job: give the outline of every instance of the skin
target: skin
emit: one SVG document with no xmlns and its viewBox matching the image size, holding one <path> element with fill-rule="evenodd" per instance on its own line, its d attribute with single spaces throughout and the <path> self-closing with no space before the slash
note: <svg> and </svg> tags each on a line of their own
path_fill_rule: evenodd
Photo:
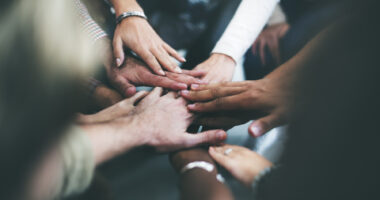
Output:
<svg viewBox="0 0 380 200">
<path fill-rule="evenodd" d="M 180 181 L 179 185 L 181 194 L 181 199 L 184 200 L 190 199 L 205 200 L 230 200 L 234 199 L 231 192 L 227 186 L 217 181 L 216 176 L 218 172 L 217 168 L 213 160 L 208 153 L 206 149 L 202 148 L 194 148 L 172 153 L 170 157 L 171 164 L 175 170 L 179 173 L 184 166 L 191 162 L 196 161 L 204 161 L 213 164 L 215 167 L 212 172 L 206 172 L 203 170 L 197 169 L 189 170 L 188 172 L 180 174 Z"/>
<path fill-rule="evenodd" d="M 123 49 L 123 45 L 129 48 L 142 58 L 152 70 L 156 74 L 164 76 L 165 74 L 164 69 L 171 72 L 182 73 L 182 71 L 173 59 L 173 58 L 181 62 L 185 62 L 185 59 L 178 54 L 175 50 L 162 40 L 145 19 L 138 17 L 128 17 L 119 24 L 117 26 L 114 34 L 113 45 L 115 61 L 116 64 L 119 68 L 125 61 L 125 54 Z M 119 16 L 121 13 L 129 11 L 144 11 L 135 0 L 111 0 L 116 12 L 116 16 Z"/>
<path fill-rule="evenodd" d="M 325 53 L 316 51 L 319 47 L 321 38 L 327 33 L 324 30 L 322 33 L 306 45 L 299 53 L 265 77 L 261 80 L 253 81 L 222 83 L 206 85 L 192 85 L 190 90 L 181 91 L 181 95 L 188 100 L 196 102 L 187 106 L 189 110 L 203 115 L 198 121 L 203 125 L 210 125 L 223 127 L 223 124 L 227 121 L 232 122 L 236 121 L 236 125 L 248 120 L 256 120 L 249 126 L 249 133 L 253 136 L 258 137 L 277 126 L 286 124 L 290 118 L 291 110 L 293 106 L 294 88 L 299 85 L 298 80 L 299 75 L 303 73 L 304 67 L 316 62 L 314 54 L 321 54 Z M 206 115 L 211 113 L 211 118 Z M 218 116 L 218 112 L 223 114 Z"/>
<path fill-rule="evenodd" d="M 215 83 L 227 81 L 231 81 L 233 77 L 234 71 L 236 64 L 234 60 L 230 57 L 226 55 L 217 53 L 214 53 L 205 61 L 195 67 L 194 70 L 201 70 L 206 72 L 206 73 L 203 77 L 202 75 L 202 80 L 203 80 L 209 83 Z"/>
<path fill-rule="evenodd" d="M 92 116 L 92 118 L 100 118 L 93 123 L 80 124 L 81 126 L 88 135 L 93 146 L 96 163 L 99 164 L 138 146 L 150 146 L 154 148 L 159 152 L 168 152 L 191 147 L 202 144 L 216 144 L 225 140 L 227 136 L 223 130 L 212 130 L 203 132 L 195 135 L 186 132 L 187 127 L 192 123 L 193 115 L 189 113 L 186 107 L 186 101 L 182 98 L 177 98 L 177 93 L 171 92 L 163 95 L 163 88 L 156 88 L 143 99 L 139 100 L 145 94 L 139 93 L 132 100 L 126 99 L 115 105 L 108 110 L 100 113 L 96 116 Z M 106 118 L 110 112 L 117 119 Z M 138 99 L 140 102 L 136 105 Z"/>
<path fill-rule="evenodd" d="M 276 63 L 280 66 L 281 62 L 280 41 L 285 35 L 288 31 L 290 27 L 289 24 L 285 23 L 281 23 L 279 24 L 273 25 L 263 30 L 255 42 L 252 47 L 252 53 L 257 56 L 260 56 L 261 61 L 264 66 L 266 65 L 266 60 L 265 49 L 268 48 Z"/>
<path fill-rule="evenodd" d="M 212 158 L 219 164 L 231 173 L 235 178 L 248 187 L 251 186 L 256 176 L 263 170 L 273 165 L 272 163 L 263 157 L 256 153 L 244 147 L 232 145 L 225 145 L 221 146 L 209 147 L 209 153 Z M 228 149 L 233 149 L 227 156 L 223 153 Z"/>
<path fill-rule="evenodd" d="M 279 85 L 272 79 L 268 78 L 257 81 L 231 82 L 208 85 L 199 87 L 195 90 L 189 91 L 181 91 L 181 95 L 185 98 L 196 103 L 188 105 L 190 111 L 204 114 L 196 122 L 198 124 L 224 128 L 227 126 L 232 126 L 242 124 L 253 119 L 258 119 L 250 125 L 249 130 L 250 134 L 256 137 L 260 136 L 274 127 L 284 124 L 287 120 L 288 102 L 288 89 L 283 87 L 284 85 Z"/>
<path fill-rule="evenodd" d="M 98 111 L 99 110 L 104 109 L 117 103 L 124 99 L 123 98 L 117 91 L 116 91 L 103 85 L 100 85 L 96 87 L 93 93 L 91 101 L 94 105 Z"/>
<path fill-rule="evenodd" d="M 173 90 L 180 90 L 188 88 L 192 84 L 205 84 L 206 82 L 199 79 L 200 77 L 204 76 L 205 72 L 204 71 L 196 70 L 189 71 L 187 70 L 182 70 L 183 73 L 179 74 L 178 73 L 166 72 L 166 76 L 157 75 L 143 63 L 131 57 L 127 56 L 123 64 L 120 68 L 115 67 L 114 63 L 112 59 L 112 53 L 109 39 L 104 38 L 97 42 L 97 46 L 99 50 L 99 56 L 103 56 L 103 63 L 106 69 L 108 77 L 111 83 L 115 88 L 119 92 L 126 97 L 130 97 L 136 93 L 136 86 L 155 86 Z"/>
</svg>

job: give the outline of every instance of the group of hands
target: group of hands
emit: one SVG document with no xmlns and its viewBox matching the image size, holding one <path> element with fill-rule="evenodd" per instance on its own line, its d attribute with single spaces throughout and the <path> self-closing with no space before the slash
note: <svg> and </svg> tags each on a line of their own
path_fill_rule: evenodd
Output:
<svg viewBox="0 0 380 200">
<path fill-rule="evenodd" d="M 92 141 L 96 162 L 101 163 L 133 148 L 139 146 L 152 146 L 159 152 L 169 152 L 205 144 L 210 144 L 209 155 L 244 183 L 249 185 L 257 174 L 271 163 L 250 150 L 243 147 L 222 144 L 227 136 L 225 130 L 254 119 L 256 120 L 249 126 L 249 132 L 252 136 L 257 137 L 262 135 L 274 127 L 284 124 L 286 120 L 287 107 L 283 104 L 286 93 L 282 85 L 270 77 L 255 81 L 231 82 L 236 62 L 230 57 L 223 54 L 213 54 L 205 61 L 190 71 L 180 69 L 177 61 L 185 63 L 185 59 L 159 37 L 146 20 L 138 17 L 131 17 L 122 21 L 116 28 L 113 42 L 104 38 L 100 41 L 101 52 L 110 82 L 114 87 L 125 99 L 112 106 L 92 115 L 80 115 L 77 121 L 85 129 Z M 185 131 L 191 124 L 210 127 L 216 129 L 194 134 Z M 156 87 L 150 92 L 136 92 L 136 86 L 151 86 Z M 127 55 L 124 51 L 125 46 L 137 54 L 142 61 Z M 227 148 L 235 149 L 228 157 L 222 153 Z"/>
</svg>

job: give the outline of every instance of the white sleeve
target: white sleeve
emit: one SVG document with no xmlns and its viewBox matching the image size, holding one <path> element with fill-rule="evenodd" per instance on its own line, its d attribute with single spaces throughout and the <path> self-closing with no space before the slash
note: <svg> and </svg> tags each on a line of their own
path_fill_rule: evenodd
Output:
<svg viewBox="0 0 380 200">
<path fill-rule="evenodd" d="M 233 58 L 237 62 L 239 61 L 247 50 L 253 43 L 260 33 L 267 22 L 279 0 L 242 0 L 235 14 L 222 36 L 217 43 L 212 52 L 213 53 L 220 53 L 225 54 Z"/>
</svg>

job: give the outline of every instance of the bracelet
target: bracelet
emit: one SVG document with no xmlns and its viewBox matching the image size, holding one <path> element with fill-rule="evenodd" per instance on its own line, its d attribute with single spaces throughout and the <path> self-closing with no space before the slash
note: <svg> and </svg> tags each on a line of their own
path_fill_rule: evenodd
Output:
<svg viewBox="0 0 380 200">
<path fill-rule="evenodd" d="M 194 161 L 189 163 L 180 170 L 181 175 L 182 174 L 190 170 L 195 168 L 199 168 L 204 170 L 208 172 L 212 172 L 214 168 L 214 165 L 208 162 L 202 161 Z"/>
<path fill-rule="evenodd" d="M 125 19 L 129 17 L 130 17 L 134 16 L 143 18 L 147 20 L 147 18 L 145 14 L 143 13 L 145 12 L 137 11 L 131 11 L 127 12 L 124 12 L 116 18 L 116 24 L 118 24 Z"/>
</svg>

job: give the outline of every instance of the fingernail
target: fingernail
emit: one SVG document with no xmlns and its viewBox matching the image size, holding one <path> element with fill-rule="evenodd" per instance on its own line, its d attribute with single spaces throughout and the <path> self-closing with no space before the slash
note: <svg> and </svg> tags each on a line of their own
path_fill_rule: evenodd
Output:
<svg viewBox="0 0 380 200">
<path fill-rule="evenodd" d="M 120 58 L 116 58 L 116 63 L 117 67 L 120 67 L 122 63 L 121 62 Z"/>
<path fill-rule="evenodd" d="M 183 57 L 181 57 L 182 61 L 184 62 L 188 61 Z"/>
<path fill-rule="evenodd" d="M 177 83 L 177 87 L 182 90 L 188 89 L 186 88 L 188 87 L 187 84 L 181 83 Z"/>
<path fill-rule="evenodd" d="M 225 138 L 225 133 L 221 131 L 220 131 L 216 133 L 218 139 L 220 140 L 224 140 Z"/>
<path fill-rule="evenodd" d="M 187 90 L 182 90 L 181 93 L 183 95 L 188 95 L 189 93 L 189 91 Z"/>
<path fill-rule="evenodd" d="M 196 107 L 196 105 L 194 104 L 189 104 L 188 107 L 190 109 L 195 109 Z"/>
<path fill-rule="evenodd" d="M 180 73 L 182 73 L 182 69 L 178 67 L 176 67 L 175 70 L 175 72 Z"/>
<path fill-rule="evenodd" d="M 200 87 L 199 86 L 198 84 L 192 84 L 191 87 L 192 89 L 196 89 Z"/>
<path fill-rule="evenodd" d="M 164 71 L 163 70 L 159 70 L 159 74 L 165 76 L 166 75 Z"/>
<path fill-rule="evenodd" d="M 261 136 L 262 129 L 261 128 L 257 126 L 254 126 L 250 128 L 253 135 L 253 136 L 257 137 Z"/>
</svg>

